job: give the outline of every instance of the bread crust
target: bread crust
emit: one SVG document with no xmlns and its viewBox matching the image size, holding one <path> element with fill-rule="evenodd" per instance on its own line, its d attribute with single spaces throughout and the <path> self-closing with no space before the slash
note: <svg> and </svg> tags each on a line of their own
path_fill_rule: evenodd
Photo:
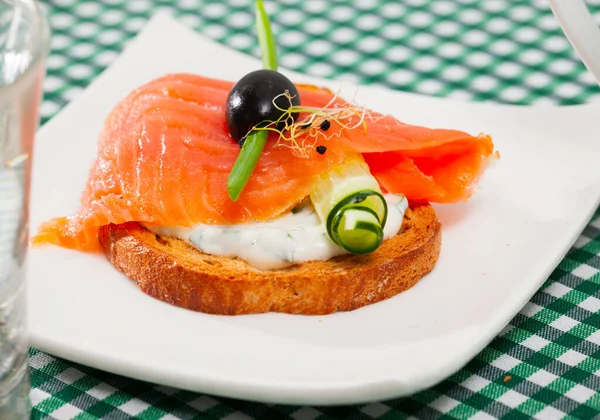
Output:
<svg viewBox="0 0 600 420">
<path fill-rule="evenodd" d="M 329 314 L 338 311 L 350 311 L 386 299 L 410 288 L 434 268 L 440 253 L 441 243 L 441 226 L 432 207 L 428 204 L 414 205 L 407 210 L 401 231 L 398 235 L 383 242 L 377 250 L 368 255 L 344 255 L 325 261 L 311 261 L 274 271 L 259 271 L 241 260 L 204 254 L 182 240 L 156 235 L 136 222 L 117 225 L 107 225 L 100 229 L 99 239 L 107 257 L 114 267 L 136 282 L 140 289 L 150 296 L 183 308 L 211 314 L 231 315 L 276 312 L 311 315 Z"/>
</svg>

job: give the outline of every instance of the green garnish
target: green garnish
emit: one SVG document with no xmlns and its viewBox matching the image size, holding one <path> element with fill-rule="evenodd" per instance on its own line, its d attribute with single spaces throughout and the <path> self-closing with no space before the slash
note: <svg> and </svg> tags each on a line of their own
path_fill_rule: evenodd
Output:
<svg viewBox="0 0 600 420">
<path fill-rule="evenodd" d="M 268 69 L 276 71 L 278 67 L 277 59 L 276 46 L 273 35 L 271 30 L 269 18 L 267 14 L 262 0 L 257 0 L 256 5 L 256 26 L 257 34 L 261 51 L 261 55 L 264 69 Z"/>
<path fill-rule="evenodd" d="M 328 235 L 337 244 L 346 250 L 355 254 L 365 254 L 373 251 L 378 248 L 383 239 L 383 231 L 387 218 L 387 205 L 376 180 L 370 173 L 368 166 L 362 159 L 356 159 L 336 166 L 321 179 L 310 196 L 314 206 L 321 220 L 325 223 Z"/>
<path fill-rule="evenodd" d="M 383 239 L 383 231 L 379 220 L 374 211 L 366 207 L 355 207 L 349 206 L 334 215 L 334 222 L 331 227 L 335 241 L 347 251 L 357 254 L 364 254 L 369 253 L 378 248 Z"/>
<path fill-rule="evenodd" d="M 249 179 L 257 164 L 263 149 L 266 143 L 268 135 L 266 131 L 251 131 L 245 141 L 229 176 L 227 184 L 228 192 L 232 200 L 236 201 L 239 197 Z"/>
<path fill-rule="evenodd" d="M 341 132 L 345 130 L 352 130 L 361 127 L 366 131 L 366 119 L 374 122 L 383 117 L 379 116 L 375 117 L 364 107 L 352 104 L 340 106 L 336 103 L 337 96 L 333 97 L 327 104 L 321 107 L 314 107 L 303 105 L 293 105 L 293 96 L 286 92 L 276 96 L 272 101 L 273 107 L 280 111 L 281 115 L 275 120 L 264 120 L 254 127 L 254 131 L 273 131 L 278 137 L 275 147 L 288 147 L 296 157 L 306 158 L 310 156 L 310 151 L 315 150 L 319 141 L 326 141 L 333 137 L 339 137 Z M 276 102 L 282 98 L 286 99 L 287 104 L 284 108 Z M 328 131 L 335 124 L 337 130 L 332 133 Z M 293 115 L 301 115 L 296 120 Z"/>
<path fill-rule="evenodd" d="M 256 166 L 264 148 L 268 137 L 268 131 L 256 131 L 252 130 L 246 137 L 240 153 L 237 158 L 228 178 L 227 186 L 229 195 L 233 202 L 237 200 L 248 182 Z M 264 7 L 262 0 L 256 0 L 256 27 L 264 69 L 276 71 L 278 67 L 275 42 L 270 26 L 270 22 Z"/>
</svg>

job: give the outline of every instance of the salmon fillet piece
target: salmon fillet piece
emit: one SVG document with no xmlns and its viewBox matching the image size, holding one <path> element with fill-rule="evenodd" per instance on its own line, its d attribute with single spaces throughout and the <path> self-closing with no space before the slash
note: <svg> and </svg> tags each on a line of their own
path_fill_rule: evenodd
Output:
<svg viewBox="0 0 600 420">
<path fill-rule="evenodd" d="M 272 219 L 291 209 L 294 205 L 310 194 L 319 178 L 335 164 L 362 156 L 385 192 L 401 194 L 414 201 L 447 203 L 468 200 L 488 162 L 495 154 L 491 136 L 482 134 L 475 136 L 456 130 L 429 128 L 404 123 L 390 116 L 368 111 L 360 127 L 349 129 L 333 122 L 330 129 L 320 137 L 303 139 L 327 146 L 327 152 L 321 155 L 311 147 L 306 148 L 306 157 L 297 156 L 277 142 L 277 135 L 272 133 L 254 172 L 240 198 L 235 203 L 229 198 L 226 185 L 229 173 L 240 151 L 238 144 L 229 137 L 225 121 L 225 104 L 233 82 L 208 78 L 191 74 L 169 74 L 141 86 L 130 93 L 111 111 L 99 136 L 97 158 L 91 169 L 79 210 L 73 215 L 52 219 L 42 224 L 32 240 L 33 244 L 52 243 L 63 247 L 87 251 L 99 251 L 98 232 L 100 226 L 134 221 L 156 225 L 189 226 L 197 224 L 235 224 Z M 329 90 L 307 85 L 297 85 L 303 106 L 320 107 L 327 105 L 350 106 L 348 102 L 338 98 Z"/>
</svg>

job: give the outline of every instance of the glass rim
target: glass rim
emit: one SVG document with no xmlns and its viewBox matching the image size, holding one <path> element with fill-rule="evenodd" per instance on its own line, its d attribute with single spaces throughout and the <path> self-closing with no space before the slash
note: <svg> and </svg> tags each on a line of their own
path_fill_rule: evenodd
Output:
<svg viewBox="0 0 600 420">
<path fill-rule="evenodd" d="M 9 83 L 4 85 L 0 85 L 0 91 L 2 93 L 13 90 L 18 90 L 23 81 L 31 77 L 31 73 L 35 72 L 39 67 L 40 63 L 44 60 L 49 53 L 50 49 L 50 45 L 51 31 L 47 20 L 41 10 L 38 0 L 31 0 L 26 6 L 30 11 L 34 17 L 32 20 L 32 30 L 38 35 L 33 42 L 33 47 L 31 53 L 32 58 L 31 61 L 25 70 Z"/>
</svg>

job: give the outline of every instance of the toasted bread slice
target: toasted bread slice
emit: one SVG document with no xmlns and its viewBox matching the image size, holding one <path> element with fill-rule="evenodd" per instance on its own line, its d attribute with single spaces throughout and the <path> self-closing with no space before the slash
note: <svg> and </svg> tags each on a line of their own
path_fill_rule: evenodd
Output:
<svg viewBox="0 0 600 420">
<path fill-rule="evenodd" d="M 343 255 L 324 261 L 311 261 L 274 271 L 259 271 L 242 260 L 204 254 L 182 240 L 156 235 L 138 223 L 104 226 L 100 231 L 100 241 L 110 262 L 119 270 L 136 282 L 142 291 L 156 298 L 177 306 L 206 313 L 228 315 L 274 312 L 314 315 L 351 310 L 386 299 L 410 288 L 436 265 L 441 246 L 441 226 L 432 207 L 428 205 L 418 205 L 407 210 L 401 231 L 398 235 L 384 241 L 375 252 L 365 255 Z"/>
</svg>

